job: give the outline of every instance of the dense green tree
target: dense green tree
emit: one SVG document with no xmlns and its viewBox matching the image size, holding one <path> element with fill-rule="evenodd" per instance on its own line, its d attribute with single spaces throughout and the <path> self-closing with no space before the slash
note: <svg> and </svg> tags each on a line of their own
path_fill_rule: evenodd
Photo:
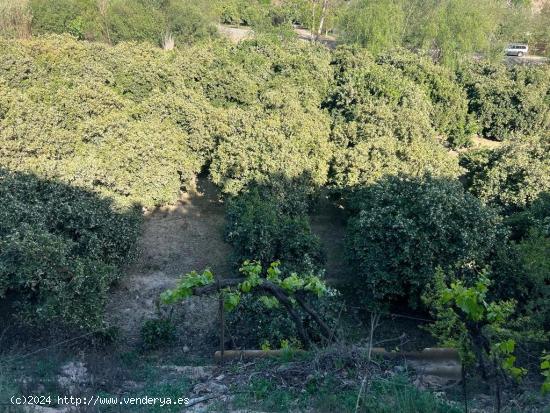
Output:
<svg viewBox="0 0 550 413">
<path fill-rule="evenodd" d="M 335 75 L 335 85 L 325 105 L 330 108 L 333 115 L 333 124 L 331 138 L 334 145 L 334 159 L 331 174 L 331 183 L 339 188 L 354 187 L 373 183 L 386 176 L 401 173 L 418 176 L 428 172 L 435 175 L 451 177 L 458 175 L 458 165 L 455 159 L 449 155 L 442 142 L 438 141 L 430 117 L 434 110 L 431 100 L 423 88 L 407 77 L 396 67 L 376 64 L 368 54 L 360 50 L 343 48 L 334 55 Z"/>
<path fill-rule="evenodd" d="M 438 266 L 451 267 L 457 263 L 484 262 L 503 234 L 499 228 L 499 219 L 495 212 L 485 207 L 471 195 L 465 192 L 458 181 L 430 177 L 414 178 L 400 176 L 388 178 L 357 193 L 351 201 L 354 212 L 349 222 L 347 237 L 349 256 L 353 270 L 349 282 L 362 299 L 386 302 L 397 299 L 407 299 L 412 306 L 418 304 L 418 299 L 427 284 L 432 282 Z"/>
<path fill-rule="evenodd" d="M 465 154 L 462 158 L 461 163 L 467 170 L 465 178 L 466 185 L 473 194 L 488 204 L 502 208 L 508 213 L 524 209 L 537 199 L 542 193 L 550 191 L 550 159 L 548 155 L 550 148 L 550 141 L 547 134 L 536 137 L 525 137 L 511 142 L 493 151 L 483 150 Z"/>
<path fill-rule="evenodd" d="M 272 183 L 268 185 L 251 184 L 244 192 L 230 199 L 227 210 L 227 220 L 226 239 L 233 245 L 235 253 L 235 262 L 240 263 L 246 260 L 257 260 L 262 263 L 269 263 L 280 259 L 287 269 L 304 273 L 317 272 L 321 269 L 323 258 L 319 239 L 311 231 L 308 216 L 308 200 L 309 182 L 303 180 L 291 181 L 281 176 L 273 178 Z"/>
<path fill-rule="evenodd" d="M 34 34 L 59 33 L 68 33 L 80 39 L 99 40 L 103 40 L 101 23 L 96 2 L 93 0 L 61 0 L 53 2 L 45 0 L 30 0 L 30 6 L 32 14 L 32 29 Z"/>
<path fill-rule="evenodd" d="M 13 170 L 30 171 L 44 177 L 50 177 L 89 188 L 105 195 L 114 196 L 118 203 L 129 204 L 136 202 L 148 207 L 174 201 L 181 190 L 212 156 L 215 132 L 215 113 L 205 99 L 186 88 L 176 75 L 177 67 L 167 65 L 167 57 L 160 49 L 142 47 L 141 59 L 132 59 L 137 47 L 125 44 L 112 48 L 81 43 L 64 37 L 45 41 L 35 41 L 26 48 L 18 48 L 29 60 L 13 58 L 17 53 L 4 61 L 7 83 L 0 83 L 3 92 L 0 101 L 3 115 L 0 121 L 1 158 L 3 165 Z M 15 48 L 8 41 L 3 53 L 9 54 Z M 76 55 L 81 59 L 82 65 L 75 64 L 71 58 Z M 27 74 L 26 80 L 19 77 L 22 65 Z M 159 102 L 161 90 L 164 100 Z"/>
<path fill-rule="evenodd" d="M 202 38 L 207 38 L 215 35 L 215 29 L 212 23 L 215 19 L 207 3 L 184 0 L 151 1 L 142 0 L 61 0 L 53 2 L 42 0 L 30 0 L 30 8 L 33 16 L 32 28 L 35 33 L 69 33 L 80 39 L 102 41 L 112 44 L 124 41 L 146 41 L 160 45 L 163 35 L 171 34 L 178 45 Z"/>
<path fill-rule="evenodd" d="M 545 3 L 542 8 L 540 12 L 534 18 L 533 30 L 534 29 L 532 46 L 534 45 L 539 48 L 540 51 L 548 56 L 550 53 L 550 3 Z"/>
<path fill-rule="evenodd" d="M 413 1 L 393 0 L 374 1 L 362 0 L 352 0 L 345 5 L 339 24 L 342 38 L 347 41 L 360 44 L 375 52 L 399 46 L 404 46 L 416 49 L 420 48 L 427 51 L 438 60 L 446 64 L 451 65 L 476 52 L 488 52 L 495 48 L 493 41 L 503 19 L 505 8 L 503 3 L 492 0 L 473 1 L 469 0 L 417 0 Z"/>
<path fill-rule="evenodd" d="M 342 38 L 346 41 L 359 44 L 367 48 L 374 53 L 390 48 L 402 45 L 406 16 L 401 0 L 382 0 L 378 1 L 360 0 L 351 0 L 347 6 L 340 20 L 340 30 Z"/>
<path fill-rule="evenodd" d="M 460 78 L 468 94 L 470 111 L 476 118 L 482 135 L 487 138 L 499 141 L 503 141 L 513 137 L 529 134 L 545 133 L 550 127 L 550 71 L 545 67 L 514 66 L 509 68 L 503 64 L 491 64 L 484 62 L 465 65 L 460 72 Z"/>
<path fill-rule="evenodd" d="M 448 65 L 453 65 L 476 52 L 489 53 L 496 47 L 501 48 L 493 43 L 503 17 L 504 2 L 492 0 L 481 0 L 477 1 L 469 0 L 418 0 L 411 3 L 408 16 L 409 26 L 406 30 L 406 43 L 413 47 L 420 47 L 429 51 L 440 61 Z"/>
<path fill-rule="evenodd" d="M 474 131 L 474 125 L 468 114 L 468 101 L 465 91 L 457 83 L 454 74 L 446 68 L 436 64 L 427 56 L 404 51 L 395 51 L 377 56 L 377 62 L 397 68 L 408 78 L 419 84 L 430 98 L 432 105 L 432 124 L 438 133 L 446 136 L 450 145 L 454 147 L 466 145 L 470 142 L 470 136 Z"/>
<path fill-rule="evenodd" d="M 15 173 L 0 170 L 0 199 L 4 207 L 0 213 L 0 300 L 8 295 L 15 308 L 19 318 L 32 323 L 55 321 L 82 327 L 96 327 L 101 324 L 103 307 L 110 284 L 120 276 L 120 267 L 131 258 L 139 231 L 140 218 L 137 212 L 117 210 L 109 200 L 101 199 L 89 191 L 38 178 L 32 175 Z"/>
</svg>

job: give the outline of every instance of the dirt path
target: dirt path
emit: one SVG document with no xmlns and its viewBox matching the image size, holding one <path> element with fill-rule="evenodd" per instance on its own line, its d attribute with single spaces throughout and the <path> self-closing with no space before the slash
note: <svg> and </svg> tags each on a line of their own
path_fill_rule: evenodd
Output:
<svg viewBox="0 0 550 413">
<path fill-rule="evenodd" d="M 218 24 L 217 27 L 219 33 L 234 43 L 239 43 L 240 41 L 249 39 L 254 36 L 254 32 L 250 27 L 244 26 L 233 26 Z M 300 40 L 311 42 L 315 37 L 311 31 L 301 27 L 295 26 L 294 30 Z M 336 37 L 325 35 L 320 35 L 317 40 L 320 43 L 331 49 L 335 48 L 337 44 Z"/>
<path fill-rule="evenodd" d="M 157 311 L 156 302 L 161 292 L 174 286 L 179 277 L 193 270 L 201 270 L 208 267 L 216 274 L 227 274 L 230 270 L 231 247 L 223 241 L 223 234 L 225 222 L 223 205 L 219 200 L 218 192 L 213 184 L 202 178 L 197 182 L 197 188 L 183 194 L 177 204 L 157 209 L 147 214 L 142 235 L 139 241 L 140 254 L 135 264 L 128 270 L 126 275 L 112 293 L 107 308 L 107 318 L 113 324 L 121 328 L 130 342 L 136 341 L 139 336 L 139 331 L 145 320 L 156 317 Z M 193 299 L 178 307 L 175 316 L 179 320 L 176 324 L 185 329 L 191 328 L 195 331 L 206 334 L 209 326 L 216 322 L 216 302 L 208 299 Z M 203 337 L 194 338 L 188 345 L 199 344 Z"/>
<path fill-rule="evenodd" d="M 296 26 L 294 29 L 299 39 L 310 42 L 314 40 L 316 36 L 312 32 L 307 29 L 300 27 Z M 317 38 L 318 42 L 326 46 L 327 48 L 332 49 L 336 48 L 337 42 L 336 38 L 334 36 L 326 35 L 322 35 Z"/>
<path fill-rule="evenodd" d="M 229 39 L 231 42 L 238 43 L 243 40 L 249 39 L 253 37 L 254 33 L 252 29 L 248 27 L 239 27 L 219 24 L 217 26 L 218 31 L 221 35 Z"/>
</svg>

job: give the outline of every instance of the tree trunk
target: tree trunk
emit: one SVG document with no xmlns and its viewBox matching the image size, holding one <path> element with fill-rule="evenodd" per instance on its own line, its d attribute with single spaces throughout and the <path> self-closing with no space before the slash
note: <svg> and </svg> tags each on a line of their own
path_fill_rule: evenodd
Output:
<svg viewBox="0 0 550 413">
<path fill-rule="evenodd" d="M 320 21 L 318 29 L 316 35 L 316 41 L 322 34 L 322 32 L 325 20 L 327 15 L 329 4 L 329 0 L 323 0 L 323 3 L 320 17 Z"/>
</svg>

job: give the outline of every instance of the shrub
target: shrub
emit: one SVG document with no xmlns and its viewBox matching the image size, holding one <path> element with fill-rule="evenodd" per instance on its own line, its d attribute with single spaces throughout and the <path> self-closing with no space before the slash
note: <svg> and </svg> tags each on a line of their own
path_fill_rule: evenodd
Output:
<svg viewBox="0 0 550 413">
<path fill-rule="evenodd" d="M 232 311 L 226 314 L 227 327 L 235 346 L 241 349 L 252 349 L 267 345 L 272 349 L 278 349 L 282 347 L 282 343 L 288 342 L 292 348 L 300 345 L 300 338 L 295 325 L 285 309 L 281 307 L 268 308 L 257 296 L 243 294 L 237 307 Z M 330 327 L 335 329 L 336 337 L 338 316 L 342 308 L 341 296 L 332 289 L 329 295 L 320 298 L 309 304 Z M 311 317 L 296 307 L 295 309 L 314 342 L 321 342 L 322 336 L 317 325 Z"/>
<path fill-rule="evenodd" d="M 282 176 L 290 180 L 305 174 L 311 177 L 314 184 L 321 185 L 326 182 L 331 152 L 328 139 L 329 129 L 328 118 L 320 111 L 315 109 L 305 110 L 295 101 L 290 101 L 284 108 L 263 112 L 251 109 L 247 111 L 236 109 L 228 113 L 228 130 L 220 140 L 209 171 L 213 182 L 221 186 L 223 191 L 230 194 L 236 194 L 250 182 L 268 183 L 271 176 Z"/>
<path fill-rule="evenodd" d="M 416 305 L 423 290 L 434 277 L 436 266 L 451 267 L 457 262 L 468 263 L 473 261 L 482 262 L 487 259 L 502 234 L 497 215 L 491 210 L 486 208 L 470 194 L 465 193 L 459 182 L 426 176 L 422 178 L 401 177 L 388 178 L 357 193 L 350 202 L 356 212 L 349 221 L 347 233 L 348 252 L 354 275 L 349 281 L 357 293 L 376 301 L 383 301 L 407 298 L 410 304 Z"/>
<path fill-rule="evenodd" d="M 396 67 L 384 67 L 375 63 L 373 56 L 364 49 L 353 47 L 340 47 L 333 55 L 333 62 L 335 83 L 325 103 L 326 107 L 341 114 L 347 120 L 353 120 L 356 107 L 373 100 L 380 103 L 384 103 L 394 107 L 398 106 L 415 109 L 424 116 L 431 112 L 431 102 L 420 86 L 403 75 Z"/>
<path fill-rule="evenodd" d="M 263 23 L 268 17 L 269 8 L 267 6 L 268 2 L 261 0 L 223 0 L 215 3 L 216 10 L 220 17 L 220 21 L 225 24 L 243 25 L 254 26 Z"/>
<path fill-rule="evenodd" d="M 42 0 L 30 0 L 33 18 L 32 25 L 34 32 L 40 34 L 55 33 L 59 34 L 68 33 L 79 39 L 102 41 L 110 44 L 114 44 L 126 41 L 146 41 L 153 44 L 159 44 L 164 33 L 172 33 L 178 45 L 187 43 L 199 39 L 215 36 L 215 30 L 211 23 L 213 18 L 205 2 L 177 1 L 173 0 L 158 2 L 152 2 L 145 0 L 60 0 L 53 2 Z"/>
<path fill-rule="evenodd" d="M 4 165 L 15 170 L 30 170 L 44 176 L 56 177 L 62 180 L 87 187 L 108 195 L 115 196 L 120 204 L 140 203 L 145 206 L 152 206 L 170 202 L 177 198 L 184 178 L 188 181 L 201 169 L 201 160 L 191 153 L 187 145 L 188 135 L 171 122 L 149 118 L 146 122 L 134 120 L 122 112 L 114 112 L 101 116 L 93 116 L 85 120 L 75 119 L 73 127 L 70 116 L 61 118 L 62 110 L 56 114 L 67 124 L 64 129 L 50 113 L 56 109 L 42 104 L 35 104 L 25 99 L 12 101 L 5 115 L 0 135 L 6 142 L 1 155 Z M 25 100 L 29 106 L 21 106 Z M 54 145 L 50 136 L 55 136 Z M 79 93 L 87 94 L 85 89 Z M 103 110 L 96 105 L 98 111 Z M 92 105 L 98 103 L 92 100 Z M 83 112 L 75 111 L 77 115 Z"/>
<path fill-rule="evenodd" d="M 227 326 L 236 347 L 245 349 L 250 348 L 258 348 L 265 343 L 269 343 L 270 348 L 278 349 L 282 340 L 294 341 L 299 340 L 294 323 L 289 317 L 287 311 L 281 307 L 269 309 L 255 297 L 251 295 L 245 295 L 241 299 L 237 307 L 232 311 L 226 315 Z"/>
<path fill-rule="evenodd" d="M 355 119 L 349 123 L 340 118 L 336 118 L 333 126 L 332 139 L 335 144 L 334 157 L 331 173 L 331 183 L 337 188 L 360 188 L 365 185 L 372 184 L 387 176 L 402 173 L 414 176 L 421 176 L 426 173 L 431 173 L 437 176 L 454 177 L 459 173 L 458 163 L 435 139 L 428 118 L 412 109 L 392 106 L 375 101 L 356 107 Z"/>
<path fill-rule="evenodd" d="M 164 346 L 174 341 L 176 337 L 176 329 L 174 324 L 170 320 L 161 318 L 155 319 L 146 320 L 141 329 L 141 338 L 145 349 L 150 350 L 155 350 Z"/>
<path fill-rule="evenodd" d="M 359 0 L 353 0 L 349 2 L 344 10 L 339 26 L 343 39 L 348 42 L 359 44 L 377 52 L 384 49 L 396 47 L 401 44 L 406 24 L 406 13 L 403 6 L 398 2 L 390 0 L 383 0 L 376 2 L 368 2 Z"/>
<path fill-rule="evenodd" d="M 161 10 L 153 6 L 150 2 L 143 1 L 113 0 L 109 5 L 106 15 L 106 24 L 109 35 L 108 42 L 117 43 L 124 41 L 148 41 L 154 44 L 158 44 L 162 35 L 165 30 L 165 17 Z"/>
<path fill-rule="evenodd" d="M 512 230 L 512 241 L 499 248 L 492 264 L 492 271 L 496 275 L 494 288 L 498 298 L 514 298 L 518 304 L 518 313 L 525 317 L 523 322 L 531 324 L 537 331 L 548 331 L 550 326 L 550 288 L 550 263 L 548 259 L 548 253 L 550 246 L 550 197 L 549 193 L 544 193 L 525 210 L 506 217 L 505 222 Z"/>
<path fill-rule="evenodd" d="M 12 173 L 0 170 L 0 200 L 5 207 L 0 213 L 0 298 L 12 297 L 18 316 L 27 322 L 38 323 L 49 321 L 58 321 L 83 327 L 97 327 L 101 321 L 103 306 L 110 286 L 120 275 L 119 268 L 131 258 L 139 231 L 140 216 L 135 212 L 117 211 L 109 200 L 99 198 L 88 191 L 41 179 L 31 175 Z"/>
<path fill-rule="evenodd" d="M 397 68 L 408 78 L 421 86 L 430 99 L 433 106 L 432 115 L 432 124 L 438 133 L 444 134 L 452 147 L 458 147 L 468 145 L 474 126 L 468 116 L 468 101 L 465 92 L 456 81 L 454 74 L 444 67 L 433 63 L 429 57 L 404 51 L 394 52 L 378 56 L 377 62 L 386 65 Z"/>
<path fill-rule="evenodd" d="M 519 303 L 525 306 L 526 311 L 544 331 L 550 331 L 550 256 L 548 253 L 550 250 L 550 235 L 541 233 L 538 229 L 533 228 L 525 239 L 520 242 L 517 246 L 518 251 L 524 271 L 525 276 L 521 281 L 528 290 L 527 298 Z"/>
<path fill-rule="evenodd" d="M 337 52 L 334 59 L 335 71 L 335 86 L 325 104 L 332 111 L 333 121 L 331 138 L 335 146 L 331 178 L 332 184 L 338 188 L 355 187 L 373 183 L 384 176 L 402 173 L 413 175 L 422 175 L 427 172 L 437 175 L 450 177 L 458 175 L 458 166 L 456 160 L 450 157 L 443 145 L 437 141 L 430 120 L 433 106 L 423 90 L 416 84 L 405 76 L 396 68 L 377 65 L 367 53 L 354 49 L 344 48 Z"/>
<path fill-rule="evenodd" d="M 33 32 L 37 34 L 58 33 L 69 33 L 79 39 L 98 39 L 101 35 L 96 6 L 94 0 L 58 0 L 54 2 L 46 0 L 30 0 L 30 5 L 32 12 L 32 26 Z"/>
<path fill-rule="evenodd" d="M 186 88 L 176 74 L 177 69 L 161 51 L 145 46 L 122 44 L 115 48 L 79 43 L 67 37 L 53 37 L 46 40 L 33 40 L 13 53 L 14 43 L 7 42 L 5 72 L 8 81 L 0 83 L 3 92 L 0 101 L 1 122 L 0 139 L 5 142 L 0 153 L 3 165 L 13 170 L 31 171 L 45 177 L 51 177 L 89 188 L 106 195 L 113 196 L 118 203 L 128 205 L 136 202 L 148 207 L 175 201 L 180 191 L 212 156 L 218 124 L 211 121 L 218 115 L 204 98 Z M 28 74 L 26 79 L 19 78 L 20 69 Z"/>
<path fill-rule="evenodd" d="M 281 260 L 287 269 L 304 273 L 315 272 L 319 270 L 324 260 L 319 239 L 312 234 L 307 214 L 307 200 L 304 195 L 308 189 L 302 186 L 294 186 L 288 181 L 281 179 L 282 184 L 271 186 L 252 185 L 245 191 L 230 200 L 227 209 L 227 220 L 226 239 L 234 246 L 235 262 L 239 264 L 246 260 L 257 260 L 266 265 L 277 260 Z"/>
<path fill-rule="evenodd" d="M 467 153 L 461 158 L 461 163 L 467 170 L 465 177 L 466 186 L 472 193 L 485 202 L 491 205 L 503 208 L 508 213 L 521 210 L 527 207 L 543 193 L 550 191 L 550 159 L 548 155 L 550 148 L 550 142 L 547 135 L 527 137 L 515 140 L 493 151 L 475 151 Z"/>
<path fill-rule="evenodd" d="M 460 78 L 468 94 L 470 112 L 476 117 L 482 135 L 487 138 L 499 141 L 504 141 L 514 137 L 519 137 L 523 135 L 544 133 L 550 126 L 550 72 L 544 67 L 540 68 L 529 66 L 515 65 L 509 68 L 503 65 L 481 64 L 476 63 L 463 68 L 460 74 Z"/>
<path fill-rule="evenodd" d="M 166 21 L 166 30 L 175 36 L 176 46 L 186 44 L 201 39 L 216 37 L 217 33 L 216 27 L 212 23 L 215 18 L 208 2 L 198 2 L 195 0 L 189 0 L 179 1 L 169 1 L 164 13 Z"/>
<path fill-rule="evenodd" d="M 506 217 L 505 222 L 512 230 L 512 239 L 518 241 L 523 239 L 533 230 L 546 236 L 550 236 L 550 192 L 541 192 L 537 199 L 536 199 L 524 210 Z"/>
<path fill-rule="evenodd" d="M 208 97 L 219 106 L 248 106 L 263 102 L 262 95 L 268 94 L 271 96 L 278 93 L 279 103 L 287 101 L 285 94 L 294 97 L 305 106 L 318 108 L 327 93 L 332 75 L 329 52 L 320 46 L 313 46 L 294 40 L 283 40 L 259 34 L 253 39 L 244 41 L 231 48 L 217 48 L 214 56 L 200 75 L 202 87 Z"/>
</svg>

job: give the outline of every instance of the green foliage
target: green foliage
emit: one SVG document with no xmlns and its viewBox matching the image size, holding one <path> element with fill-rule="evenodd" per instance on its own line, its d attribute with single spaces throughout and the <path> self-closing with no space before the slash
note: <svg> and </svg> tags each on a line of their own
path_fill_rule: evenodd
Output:
<svg viewBox="0 0 550 413">
<path fill-rule="evenodd" d="M 476 151 L 465 154 L 461 159 L 461 163 L 467 170 L 465 178 L 467 188 L 475 195 L 487 204 L 503 208 L 507 213 L 519 211 L 526 208 L 538 198 L 542 193 L 550 191 L 550 159 L 548 155 L 550 148 L 550 141 L 546 133 L 540 136 L 526 137 L 515 140 L 493 151 Z"/>
<path fill-rule="evenodd" d="M 161 299 L 164 304 L 173 304 L 184 300 L 193 294 L 193 289 L 197 287 L 206 286 L 214 282 L 214 278 L 212 272 L 206 268 L 201 274 L 195 271 L 190 272 L 180 279 L 175 289 L 166 291 L 161 294 Z"/>
<path fill-rule="evenodd" d="M 166 31 L 174 36 L 175 40 L 177 46 L 202 39 L 213 38 L 217 36 L 216 28 L 212 23 L 215 19 L 209 2 L 192 0 L 181 0 L 179 1 L 173 0 L 168 2 L 165 12 Z"/>
<path fill-rule="evenodd" d="M 420 176 L 428 172 L 438 176 L 453 177 L 458 175 L 458 166 L 456 160 L 448 154 L 443 145 L 437 141 L 430 117 L 434 110 L 431 101 L 424 90 L 396 68 L 389 66 L 376 64 L 368 54 L 359 50 L 344 48 L 336 52 L 334 60 L 336 84 L 326 104 L 333 112 L 332 140 L 335 146 L 331 177 L 331 183 L 338 188 L 358 187 L 376 182 L 385 176 L 403 173 L 414 176 Z"/>
<path fill-rule="evenodd" d="M 407 298 L 410 304 L 417 305 L 420 294 L 432 280 L 437 266 L 449 267 L 459 262 L 482 261 L 487 258 L 503 234 L 499 226 L 499 220 L 495 212 L 482 206 L 478 200 L 464 191 L 459 182 L 425 176 L 421 178 L 391 177 L 357 193 L 351 200 L 352 208 L 356 211 L 348 223 L 347 242 L 352 271 L 349 281 L 355 292 L 368 302 L 373 299 L 378 302 Z"/>
<path fill-rule="evenodd" d="M 541 391 L 543 395 L 549 393 L 550 391 L 550 354 L 545 352 L 541 358 L 540 370 L 541 369 L 542 374 L 545 379 L 541 387 Z"/>
<path fill-rule="evenodd" d="M 226 321 L 228 329 L 231 333 L 236 347 L 241 348 L 259 348 L 266 345 L 270 348 L 277 348 L 281 340 L 286 339 L 296 339 L 298 336 L 294 323 L 288 316 L 287 311 L 281 306 L 266 307 L 264 301 L 266 296 L 261 296 L 258 298 L 249 294 L 243 295 L 238 305 L 235 309 L 226 315 Z"/>
<path fill-rule="evenodd" d="M 265 295 L 256 296 L 249 294 L 242 294 L 239 303 L 230 313 L 226 314 L 227 329 L 231 332 L 236 348 L 259 348 L 263 345 L 273 349 L 282 348 L 281 344 L 285 341 L 292 343 L 292 347 L 296 348 L 301 346 L 300 338 L 295 325 L 284 308 L 275 298 Z M 337 328 L 338 314 L 342 307 L 342 296 L 331 289 L 310 303 L 317 313 L 332 327 Z M 317 325 L 310 316 L 296 307 L 295 309 L 315 342 L 320 341 L 322 336 Z M 327 290 L 323 283 L 323 290 Z"/>
<path fill-rule="evenodd" d="M 411 23 L 406 32 L 406 44 L 413 47 L 420 47 L 431 52 L 436 59 L 447 65 L 453 66 L 462 60 L 469 59 L 473 53 L 478 52 L 489 54 L 496 49 L 500 49 L 501 43 L 495 40 L 501 23 L 504 19 L 504 2 L 489 0 L 448 0 L 444 1 L 428 0 L 415 0 L 409 7 L 409 19 Z"/>
<path fill-rule="evenodd" d="M 301 311 L 294 298 L 298 294 L 303 300 L 308 296 L 313 297 L 312 308 L 321 309 L 321 315 L 325 316 L 331 312 L 326 310 L 334 306 L 334 302 L 329 297 L 326 302 L 331 306 L 320 304 L 320 298 L 336 296 L 336 292 L 328 288 L 320 277 L 311 273 L 304 275 L 293 272 L 289 273 L 280 269 L 280 262 L 273 262 L 266 268 L 256 261 L 244 261 L 239 271 L 243 280 L 219 291 L 224 301 L 224 307 L 228 312 L 227 317 L 229 329 L 239 342 L 256 346 L 265 341 L 277 347 L 281 341 L 285 339 L 297 342 L 301 339 L 297 330 L 296 321 L 289 318 L 288 309 L 283 309 L 279 297 L 270 290 L 260 288 L 263 284 L 267 282 L 283 290 L 303 323 L 314 335 L 314 339 L 320 339 L 318 326 L 309 315 Z M 175 289 L 165 291 L 161 296 L 162 302 L 166 304 L 174 304 L 186 299 L 194 293 L 196 288 L 210 285 L 215 282 L 213 275 L 208 269 L 201 273 L 191 272 L 180 279 Z"/>
<path fill-rule="evenodd" d="M 246 260 L 258 260 L 265 266 L 274 261 L 279 260 L 283 262 L 286 268 L 300 272 L 319 271 L 324 260 L 319 239 L 312 233 L 307 215 L 307 187 L 294 183 L 281 180 L 278 186 L 263 186 L 253 185 L 248 190 L 229 200 L 227 208 L 227 219 L 226 238 L 234 247 L 235 262 L 242 262 Z"/>
<path fill-rule="evenodd" d="M 214 6 L 222 24 L 256 26 L 264 24 L 269 18 L 269 8 L 265 6 L 270 3 L 269 1 L 263 0 L 214 0 Z"/>
<path fill-rule="evenodd" d="M 124 44 L 114 48 L 80 43 L 65 37 L 56 37 L 43 41 L 33 41 L 21 48 L 12 42 L 5 42 L 1 53 L 5 56 L 3 73 L 6 83 L 0 82 L 3 93 L 0 102 L 2 115 L 0 133 L 3 146 L 0 155 L 3 165 L 14 170 L 28 171 L 92 189 L 98 193 L 114 197 L 117 202 L 124 205 L 136 203 L 149 207 L 175 201 L 182 186 L 186 186 L 211 155 L 216 125 L 214 111 L 210 110 L 208 102 L 183 86 L 176 76 L 176 67 L 162 51 L 149 47 L 138 48 Z M 24 79 L 20 78 L 20 70 L 27 70 L 28 76 Z M 136 50 L 141 50 L 141 59 L 135 59 Z M 75 62 L 73 55 L 79 55 L 80 63 Z"/>
<path fill-rule="evenodd" d="M 539 67 L 516 65 L 508 67 L 503 64 L 472 63 L 463 67 L 460 72 L 460 78 L 468 94 L 470 112 L 475 115 L 482 135 L 487 138 L 499 141 L 503 141 L 524 135 L 534 135 L 547 133 L 550 123 L 550 72 L 544 67 Z"/>
<path fill-rule="evenodd" d="M 428 391 L 421 390 L 410 383 L 410 378 L 404 375 L 397 375 L 389 377 L 374 375 L 371 379 L 369 387 L 370 391 L 365 394 L 363 399 L 356 410 L 357 396 L 360 390 L 360 383 L 351 381 L 348 387 L 334 391 L 340 381 L 330 372 L 323 371 L 312 376 L 301 386 L 284 386 L 277 379 L 261 374 L 252 373 L 252 378 L 244 384 L 238 386 L 233 407 L 275 412 L 302 411 L 309 408 L 318 413 L 332 413 L 336 412 L 347 413 L 390 413 L 394 412 L 407 413 L 458 413 L 462 411 L 459 407 Z M 274 362 L 266 367 L 262 366 L 262 372 L 266 370 L 276 370 L 281 362 Z M 356 373 L 353 369 L 341 369 L 352 376 Z"/>
<path fill-rule="evenodd" d="M 398 46 L 402 44 L 404 30 L 406 22 L 406 13 L 400 1 L 392 0 L 384 0 L 375 2 L 363 0 L 352 0 L 343 13 L 339 26 L 345 41 L 359 44 L 376 53 L 377 52 Z"/>
<path fill-rule="evenodd" d="M 458 413 L 462 410 L 439 399 L 429 392 L 420 390 L 408 383 L 408 377 L 397 376 L 388 380 L 384 379 L 374 379 L 369 392 L 363 405 L 363 410 L 359 408 L 359 412 L 370 412 L 391 413 L 397 411 L 411 413 Z"/>
<path fill-rule="evenodd" d="M 164 346 L 174 341 L 176 337 L 176 329 L 171 320 L 159 318 L 160 319 L 151 319 L 144 322 L 141 331 L 141 338 L 145 349 L 150 350 L 155 350 Z"/>
<path fill-rule="evenodd" d="M 548 57 L 550 54 L 550 4 L 546 3 L 542 5 L 540 13 L 534 15 L 532 23 L 533 35 L 534 39 L 533 43 L 537 45 L 540 51 Z"/>
<path fill-rule="evenodd" d="M 246 111 L 236 110 L 228 115 L 228 133 L 220 140 L 212 162 L 210 171 L 213 182 L 221 186 L 226 193 L 235 194 L 244 188 L 247 183 L 255 182 L 268 183 L 270 176 L 281 175 L 288 179 L 293 179 L 305 174 L 311 175 L 314 184 L 321 185 L 326 181 L 330 156 L 328 118 L 318 110 L 303 110 L 297 103 L 289 107 L 264 113 L 251 110 Z"/>
<path fill-rule="evenodd" d="M 33 32 L 37 34 L 58 33 L 68 33 L 80 39 L 88 38 L 93 40 L 98 38 L 100 34 L 96 13 L 96 3 L 92 0 L 61 0 L 53 2 L 45 0 L 30 0 L 30 6 L 32 13 L 32 26 Z"/>
<path fill-rule="evenodd" d="M 474 281 L 472 286 L 466 286 L 460 281 L 451 281 L 450 286 L 445 285 L 444 274 L 440 269 L 433 285 L 434 289 L 431 296 L 427 299 L 437 318 L 432 328 L 432 332 L 447 345 L 452 344 L 463 352 L 463 359 L 467 359 L 467 355 L 473 353 L 482 367 L 488 365 L 484 358 L 497 363 L 500 368 L 515 379 L 519 379 L 526 374 L 526 370 L 515 365 L 516 358 L 513 354 L 516 344 L 514 333 L 510 328 L 510 318 L 514 313 L 516 304 L 514 300 L 504 301 L 489 301 L 488 292 L 491 282 L 485 273 L 481 272 Z M 492 373 L 498 375 L 498 370 Z"/>
<path fill-rule="evenodd" d="M 440 65 L 434 64 L 429 57 L 404 51 L 396 52 L 383 54 L 376 59 L 380 63 L 397 68 L 408 78 L 412 80 L 421 87 L 429 97 L 433 106 L 432 115 L 432 124 L 438 133 L 444 134 L 452 147 L 458 147 L 468 145 L 474 127 L 468 115 L 468 102 L 465 91 L 458 85 L 452 72 Z"/>
<path fill-rule="evenodd" d="M 339 26 L 343 39 L 346 41 L 360 44 L 375 52 L 386 50 L 399 46 L 404 46 L 414 50 L 422 49 L 428 52 L 438 60 L 448 65 L 454 65 L 465 57 L 475 52 L 490 52 L 495 48 L 494 39 L 504 19 L 504 3 L 491 0 L 474 1 L 470 0 L 449 0 L 445 1 L 425 0 L 404 1 L 400 0 L 386 0 L 374 2 L 365 0 L 354 0 L 344 4 Z"/>
<path fill-rule="evenodd" d="M 212 22 L 215 18 L 209 12 L 206 2 L 195 2 L 190 0 L 153 2 L 142 0 L 58 0 L 54 2 L 44 0 L 30 0 L 30 7 L 33 15 L 32 24 L 33 31 L 40 34 L 53 33 L 61 34 L 68 33 L 79 39 L 102 41 L 110 44 L 114 44 L 126 41 L 147 41 L 154 44 L 159 44 L 163 35 L 168 32 L 173 35 L 177 46 L 199 39 L 214 37 L 216 33 Z"/>
<path fill-rule="evenodd" d="M 550 236 L 550 193 L 546 192 L 541 192 L 537 198 L 524 210 L 520 212 L 511 215 L 506 218 L 506 224 L 512 229 L 513 239 L 518 240 L 524 239 L 532 230 L 546 236 Z"/>
<path fill-rule="evenodd" d="M 526 280 L 525 285 L 531 287 L 528 295 L 525 299 L 524 303 L 527 313 L 541 326 L 544 331 L 550 331 L 550 236 L 544 235 L 539 231 L 533 229 L 526 238 L 517 245 L 517 247 L 524 272 Z"/>
<path fill-rule="evenodd" d="M 543 194 L 525 210 L 508 216 L 504 221 L 511 229 L 511 241 L 498 248 L 491 264 L 492 271 L 499 276 L 492 289 L 496 297 L 505 298 L 514 298 L 517 302 L 517 313 L 523 317 L 522 324 L 537 332 L 531 339 L 535 342 L 539 341 L 544 342 L 550 328 L 550 264 L 548 251 L 550 251 L 550 211 L 548 194 Z"/>
<path fill-rule="evenodd" d="M 108 41 L 114 43 L 118 43 L 122 41 L 149 41 L 156 44 L 158 43 L 163 32 L 169 29 L 165 27 L 163 13 L 150 3 L 143 1 L 113 0 L 109 4 L 105 20 L 109 38 Z"/>
<path fill-rule="evenodd" d="M 41 179 L 31 175 L 9 173 L 3 170 L 0 173 L 0 200 L 5 207 L 0 214 L 0 298 L 12 298 L 19 317 L 31 323 L 54 321 L 84 327 L 97 327 L 101 322 L 103 308 L 109 287 L 120 275 L 119 268 L 131 258 L 139 228 L 140 219 L 137 213 L 117 211 L 109 200 L 99 198 L 88 191 Z"/>
</svg>

